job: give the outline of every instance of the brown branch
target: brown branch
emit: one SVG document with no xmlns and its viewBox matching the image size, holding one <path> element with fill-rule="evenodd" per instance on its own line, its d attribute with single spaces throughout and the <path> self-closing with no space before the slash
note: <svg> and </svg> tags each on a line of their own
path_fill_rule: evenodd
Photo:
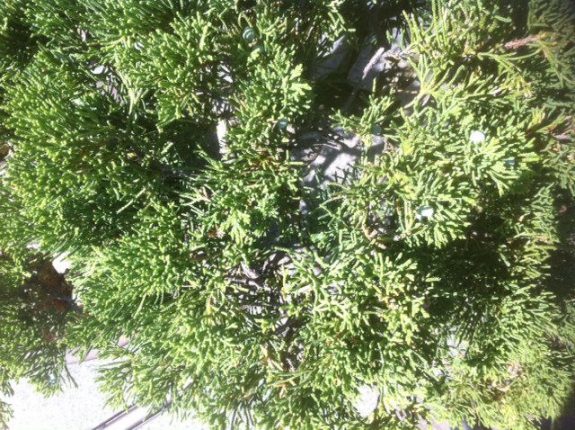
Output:
<svg viewBox="0 0 575 430">
<path fill-rule="evenodd" d="M 539 40 L 540 39 L 538 35 L 531 35 L 524 38 L 512 40 L 504 44 L 505 49 L 510 50 L 517 50 L 521 48 Z"/>
<path fill-rule="evenodd" d="M 571 137 L 569 134 L 565 133 L 564 134 L 554 135 L 552 136 L 557 140 L 563 142 L 568 141 L 572 138 Z"/>
</svg>

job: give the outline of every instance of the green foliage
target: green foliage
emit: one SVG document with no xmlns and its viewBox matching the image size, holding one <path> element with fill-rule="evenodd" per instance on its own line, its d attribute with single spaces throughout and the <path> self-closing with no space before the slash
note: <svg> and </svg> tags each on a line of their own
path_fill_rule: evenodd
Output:
<svg viewBox="0 0 575 430">
<path fill-rule="evenodd" d="M 32 251 L 21 251 L 17 259 L 5 254 L 0 254 L 0 312 L 2 316 L 2 323 L 0 327 L 0 335 L 2 339 L 0 346 L 0 392 L 4 397 L 12 394 L 12 383 L 25 377 L 30 382 L 42 393 L 48 395 L 59 391 L 68 378 L 64 360 L 67 348 L 64 338 L 66 323 L 69 319 L 69 288 L 61 276 L 56 273 L 51 264 Z M 10 416 L 11 410 L 8 404 L 0 400 L 0 428 L 7 428 L 7 420 Z"/>
<path fill-rule="evenodd" d="M 136 404 L 182 414 L 195 413 L 215 428 L 324 429 L 415 429 L 420 422 L 444 421 L 456 427 L 464 421 L 505 430 L 533 430 L 540 418 L 558 416 L 575 377 L 575 296 L 571 279 L 559 287 L 555 258 L 569 242 L 560 205 L 575 196 L 575 59 L 573 10 L 566 1 L 445 0 L 423 1 L 207 1 L 20 0 L 0 6 L 0 82 L 2 137 L 10 151 L 0 163 L 0 237 L 2 289 L 0 335 L 19 340 L 0 346 L 0 389 L 9 394 L 9 381 L 27 376 L 48 392 L 62 381 L 65 348 L 96 349 L 112 363 L 101 370 L 102 386 L 116 405 Z M 38 283 L 40 260 L 64 252 L 70 256 L 75 297 L 82 306 L 81 317 L 70 296 L 65 308 L 53 306 L 54 294 Z M 329 182 L 318 167 L 336 145 L 351 146 L 356 158 L 345 173 Z M 375 408 L 364 415 L 355 406 L 365 388 L 377 396 Z M 374 74 L 377 80 L 359 85 L 355 76 Z M 40 244 L 40 255 L 29 255 L 31 243 Z"/>
<path fill-rule="evenodd" d="M 2 70 L 1 76 L 3 80 L 5 76 L 15 72 L 17 67 L 22 63 L 26 61 L 33 52 L 33 48 L 32 35 L 29 26 L 27 25 L 22 7 L 27 2 L 18 0 L 10 0 L 3 3 L 0 7 L 0 51 Z"/>
</svg>

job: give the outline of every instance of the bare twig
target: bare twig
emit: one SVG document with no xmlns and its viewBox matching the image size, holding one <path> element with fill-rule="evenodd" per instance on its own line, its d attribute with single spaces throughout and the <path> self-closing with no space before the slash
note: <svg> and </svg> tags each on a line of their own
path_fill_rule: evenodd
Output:
<svg viewBox="0 0 575 430">
<path fill-rule="evenodd" d="M 159 416 L 160 415 L 170 406 L 170 403 L 165 404 L 163 407 L 156 411 L 147 415 L 143 418 L 134 424 L 129 427 L 126 428 L 126 430 L 135 430 L 139 429 L 143 426 Z"/>
<path fill-rule="evenodd" d="M 115 414 L 96 426 L 91 430 L 103 430 L 128 415 L 132 412 L 137 409 L 137 405 L 132 405 L 127 409 L 119 412 Z"/>
<path fill-rule="evenodd" d="M 537 35 L 531 35 L 529 36 L 524 38 L 512 40 L 504 44 L 505 49 L 510 50 L 516 50 L 528 45 L 539 40 L 539 36 Z"/>
<path fill-rule="evenodd" d="M 568 141 L 573 137 L 566 133 L 563 134 L 555 135 L 552 136 L 557 140 L 562 142 L 567 141 Z"/>
</svg>

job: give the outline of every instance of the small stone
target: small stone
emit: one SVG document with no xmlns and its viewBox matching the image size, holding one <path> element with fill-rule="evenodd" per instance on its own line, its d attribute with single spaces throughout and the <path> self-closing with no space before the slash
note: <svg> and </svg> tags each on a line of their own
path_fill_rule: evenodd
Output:
<svg viewBox="0 0 575 430">
<path fill-rule="evenodd" d="M 31 242 L 26 245 L 26 247 L 27 249 L 35 251 L 39 251 L 40 249 L 41 248 L 39 243 L 37 242 Z"/>
<path fill-rule="evenodd" d="M 417 209 L 416 219 L 419 221 L 428 221 L 432 219 L 434 215 L 435 211 L 431 206 L 422 206 Z"/>
<path fill-rule="evenodd" d="M 246 27 L 243 32 L 242 36 L 246 42 L 251 43 L 255 41 L 256 39 L 256 33 L 254 29 L 250 27 Z"/>
<path fill-rule="evenodd" d="M 277 126 L 279 131 L 283 132 L 287 131 L 287 130 L 289 126 L 289 122 L 287 119 L 283 118 L 277 122 Z"/>
<path fill-rule="evenodd" d="M 504 163 L 505 167 L 510 170 L 514 170 L 516 168 L 517 164 L 517 162 L 515 158 L 513 157 L 511 157 L 506 159 L 505 158 Z"/>
<path fill-rule="evenodd" d="M 106 71 L 106 67 L 102 65 L 98 65 L 91 70 L 93 74 L 98 75 L 102 74 Z"/>
<path fill-rule="evenodd" d="M 476 131 L 472 131 L 470 135 L 470 139 L 471 143 L 475 144 L 479 144 L 483 143 L 486 139 L 486 135 L 483 132 L 475 130 Z"/>
</svg>

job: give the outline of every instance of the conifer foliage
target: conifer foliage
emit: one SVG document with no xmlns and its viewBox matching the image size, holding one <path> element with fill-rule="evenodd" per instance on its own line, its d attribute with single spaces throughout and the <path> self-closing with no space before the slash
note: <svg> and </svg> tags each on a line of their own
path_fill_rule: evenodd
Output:
<svg viewBox="0 0 575 430">
<path fill-rule="evenodd" d="M 478 424 L 503 430 L 534 430 L 541 418 L 558 416 L 575 378 L 575 289 L 555 257 L 569 247 L 565 210 L 575 193 L 575 14 L 569 0 L 205 0 L 3 0 L 0 11 L 0 389 L 9 394 L 12 381 L 27 377 L 49 393 L 66 381 L 65 350 L 97 351 L 112 363 L 101 370 L 102 386 L 116 406 L 138 405 L 198 416 L 215 428 L 301 429 L 414 429 L 423 423 Z M 351 161 L 334 176 L 325 164 L 334 146 L 352 151 Z M 63 253 L 73 263 L 65 281 L 47 261 Z M 378 399 L 372 410 L 360 412 L 357 400 L 368 390 Z M 6 418 L 10 408 L 2 402 L 0 416 Z"/>
</svg>

